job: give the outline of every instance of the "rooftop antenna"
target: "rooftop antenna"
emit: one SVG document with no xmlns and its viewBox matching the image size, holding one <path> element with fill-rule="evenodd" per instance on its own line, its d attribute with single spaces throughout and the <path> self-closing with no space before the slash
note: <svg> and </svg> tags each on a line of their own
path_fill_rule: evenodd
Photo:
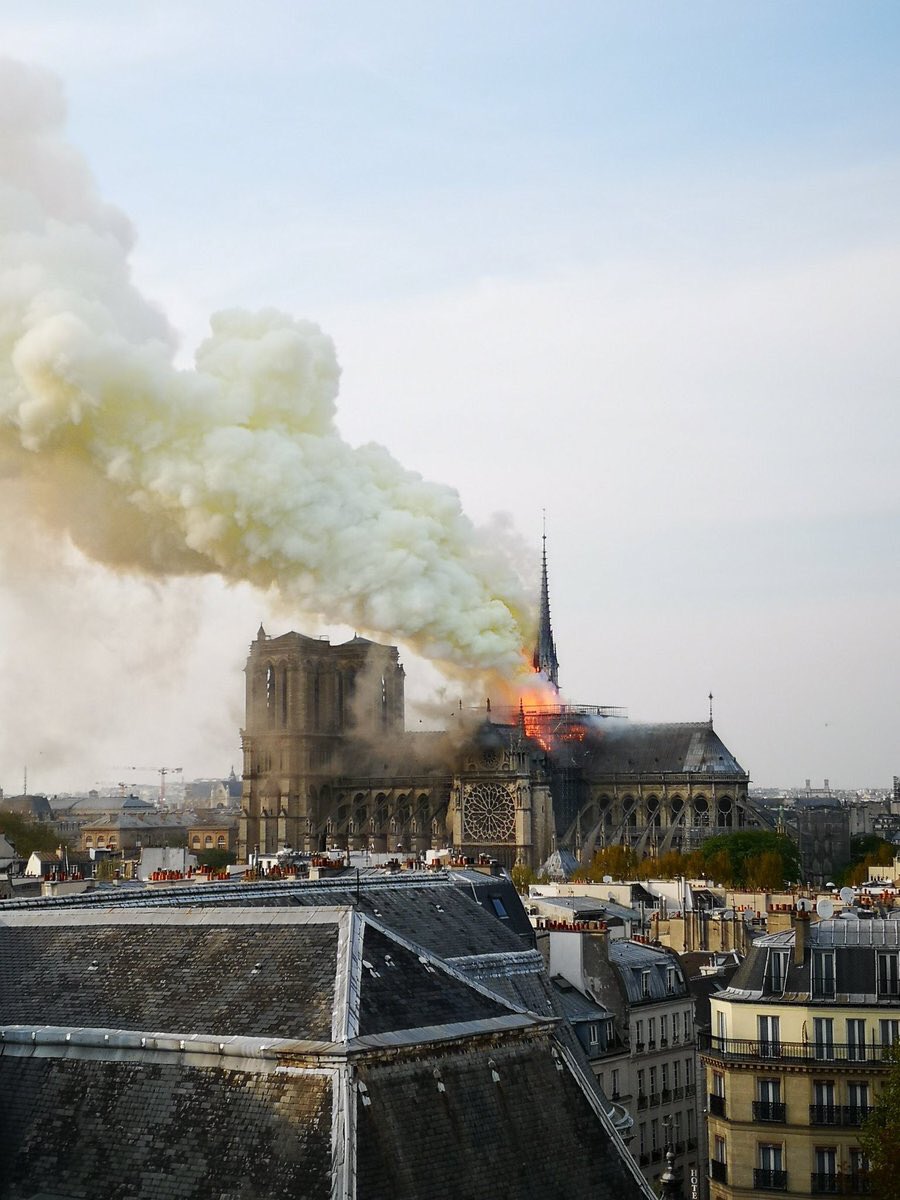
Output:
<svg viewBox="0 0 900 1200">
<path fill-rule="evenodd" d="M 709 723 L 711 729 L 713 725 L 713 694 L 711 690 L 708 696 L 709 704 Z"/>
</svg>

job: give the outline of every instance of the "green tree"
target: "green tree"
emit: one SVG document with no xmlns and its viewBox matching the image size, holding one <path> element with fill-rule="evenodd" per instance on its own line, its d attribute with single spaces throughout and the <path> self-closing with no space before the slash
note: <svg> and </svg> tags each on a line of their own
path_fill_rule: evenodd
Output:
<svg viewBox="0 0 900 1200">
<path fill-rule="evenodd" d="M 589 866 L 580 870 L 573 875 L 575 881 L 602 882 L 604 876 L 608 875 L 617 880 L 623 880 L 633 877 L 639 861 L 635 851 L 630 847 L 617 844 L 605 848 L 596 852 Z"/>
<path fill-rule="evenodd" d="M 65 846 L 69 844 L 50 824 L 31 820 L 21 814 L 0 810 L 0 830 L 14 846 L 19 856 L 27 860 L 34 851 L 55 852 L 60 845 Z"/>
<path fill-rule="evenodd" d="M 199 852 L 196 855 L 199 864 L 211 868 L 215 871 L 219 871 L 230 865 L 234 864 L 237 860 L 235 854 L 222 849 L 211 849 Z"/>
<path fill-rule="evenodd" d="M 872 1195 L 875 1200 L 900 1200 L 900 1043 L 895 1042 L 889 1053 L 891 1064 L 887 1079 L 874 1107 L 860 1132 L 860 1142 L 869 1160 Z"/>
<path fill-rule="evenodd" d="M 796 846 L 787 836 L 772 831 L 760 830 L 741 830 L 728 834 L 718 835 L 706 840 L 701 847 L 706 873 L 720 881 L 735 886 L 748 886 L 748 860 L 758 859 L 767 854 L 777 855 L 781 865 L 780 873 L 774 870 L 771 859 L 766 861 L 767 876 L 773 880 L 773 886 L 781 887 L 788 881 L 798 880 L 800 872 Z M 757 861 L 755 870 L 761 870 L 761 864 Z"/>
</svg>

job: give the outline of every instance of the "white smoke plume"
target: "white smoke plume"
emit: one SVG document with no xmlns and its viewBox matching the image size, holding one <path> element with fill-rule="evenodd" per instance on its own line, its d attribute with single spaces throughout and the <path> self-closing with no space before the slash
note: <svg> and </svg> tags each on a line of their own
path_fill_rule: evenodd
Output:
<svg viewBox="0 0 900 1200">
<path fill-rule="evenodd" d="M 0 479 L 27 495 L 30 511 L 101 564 L 155 576 L 210 573 L 276 590 L 299 611 L 316 613 L 374 635 L 399 640 L 452 670 L 514 676 L 527 669 L 522 651 L 533 640 L 530 599 L 506 553 L 464 516 L 456 492 L 405 470 L 380 445 L 349 446 L 334 426 L 339 369 L 332 342 L 316 325 L 273 311 L 216 313 L 191 371 L 174 367 L 175 338 L 163 315 L 138 292 L 129 276 L 132 229 L 121 213 L 101 201 L 82 158 L 63 140 L 64 104 L 56 78 L 12 61 L 0 63 Z M 429 436 L 428 412 L 422 411 L 423 436 Z"/>
</svg>

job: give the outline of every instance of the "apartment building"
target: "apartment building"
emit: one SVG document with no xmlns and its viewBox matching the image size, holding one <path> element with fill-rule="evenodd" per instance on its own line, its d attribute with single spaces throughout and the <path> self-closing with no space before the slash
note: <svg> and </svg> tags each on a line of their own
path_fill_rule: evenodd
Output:
<svg viewBox="0 0 900 1200">
<path fill-rule="evenodd" d="M 735 1200 L 753 1193 L 761 1197 L 787 1193 L 794 1196 L 865 1195 L 869 1190 L 867 1163 L 859 1141 L 859 1130 L 878 1094 L 888 1070 L 887 1052 L 900 1035 L 900 919 L 861 919 L 858 914 L 816 922 L 802 912 L 794 915 L 791 929 L 757 938 L 728 988 L 711 998 L 711 1033 L 702 1037 L 701 1056 L 706 1074 L 710 1200 Z"/>
<path fill-rule="evenodd" d="M 609 937 L 606 931 L 555 924 L 551 930 L 538 931 L 538 944 L 545 956 L 551 978 L 558 987 L 561 979 L 600 1007 L 593 1021 L 598 1041 L 595 1053 L 589 1054 L 594 1072 L 610 1100 L 624 1107 L 632 1119 L 630 1147 L 646 1180 L 654 1185 L 665 1166 L 665 1147 L 673 1146 L 677 1170 L 688 1180 L 701 1159 L 698 1131 L 697 1060 L 693 997 L 679 959 L 671 951 L 634 940 Z M 599 1015 L 608 1013 L 612 1023 L 605 1029 Z"/>
</svg>

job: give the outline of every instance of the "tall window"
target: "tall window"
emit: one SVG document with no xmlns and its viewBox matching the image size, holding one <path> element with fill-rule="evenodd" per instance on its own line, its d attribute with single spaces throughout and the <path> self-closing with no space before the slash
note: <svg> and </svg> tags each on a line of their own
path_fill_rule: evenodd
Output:
<svg viewBox="0 0 900 1200">
<path fill-rule="evenodd" d="M 673 1063 L 673 1086 L 677 1091 L 681 1085 L 681 1064 L 679 1060 L 675 1060 Z"/>
<path fill-rule="evenodd" d="M 643 1049 L 644 1045 L 644 1022 L 642 1019 L 638 1019 L 635 1024 L 635 1040 L 637 1049 Z"/>
<path fill-rule="evenodd" d="M 668 1015 L 664 1014 L 660 1016 L 660 1045 L 668 1045 L 669 1019 Z"/>
<path fill-rule="evenodd" d="M 816 1059 L 833 1059 L 834 1053 L 833 1026 L 834 1020 L 830 1018 L 814 1018 L 814 1050 Z"/>
<path fill-rule="evenodd" d="M 677 991 L 677 972 L 675 966 L 668 966 L 666 969 L 666 986 L 667 994 L 672 995 Z"/>
<path fill-rule="evenodd" d="M 757 1100 L 753 1107 L 754 1120 L 780 1122 L 785 1120 L 785 1110 L 781 1098 L 781 1081 L 776 1078 L 762 1078 L 757 1080 Z"/>
<path fill-rule="evenodd" d="M 724 1041 L 727 1037 L 727 1017 L 724 1009 L 718 1009 L 716 1013 L 716 1036 L 720 1041 Z M 685 1032 L 687 1038 L 687 1028 Z"/>
<path fill-rule="evenodd" d="M 898 973 L 898 955 L 894 953 L 878 953 L 877 958 L 877 989 L 879 996 L 890 996 L 895 997 L 900 995 L 900 973 Z"/>
<path fill-rule="evenodd" d="M 655 1046 L 656 1042 L 656 1018 L 651 1016 L 648 1020 L 648 1044 L 651 1048 Z"/>
<path fill-rule="evenodd" d="M 851 1060 L 860 1061 L 865 1060 L 866 1023 L 864 1019 L 853 1018 L 846 1021 L 847 1058 Z"/>
<path fill-rule="evenodd" d="M 835 993 L 835 952 L 831 950 L 816 950 L 812 956 L 812 994 L 817 997 L 832 997 Z"/>
<path fill-rule="evenodd" d="M 638 1069 L 637 1074 L 637 1088 L 639 1097 L 643 1097 L 646 1095 L 645 1088 L 645 1069 Z"/>
<path fill-rule="evenodd" d="M 817 1177 L 815 1184 L 815 1191 L 829 1191 L 836 1190 L 837 1154 L 835 1147 L 816 1147 L 814 1151 L 815 1173 Z"/>
<path fill-rule="evenodd" d="M 780 1020 L 778 1016 L 758 1016 L 758 1037 L 760 1053 L 762 1057 L 780 1057 Z"/>
<path fill-rule="evenodd" d="M 681 1012 L 677 1011 L 672 1014 L 672 1039 L 674 1045 L 681 1041 Z"/>
<path fill-rule="evenodd" d="M 900 1019 L 882 1019 L 879 1021 L 880 1039 L 884 1054 L 896 1041 L 900 1040 Z"/>
<path fill-rule="evenodd" d="M 780 993 L 784 991 L 788 966 L 789 952 L 785 950 L 770 950 L 767 978 L 768 987 L 770 991 Z"/>
<path fill-rule="evenodd" d="M 642 970 L 640 978 L 640 988 L 642 998 L 649 998 L 651 994 L 651 976 L 649 970 Z"/>
<path fill-rule="evenodd" d="M 761 1169 L 768 1172 L 781 1172 L 783 1169 L 783 1147 L 779 1144 L 760 1144 L 758 1148 L 759 1158 L 759 1164 Z"/>
<path fill-rule="evenodd" d="M 725 1165 L 727 1161 L 727 1150 L 725 1138 L 717 1135 L 714 1139 L 714 1160 Z"/>
<path fill-rule="evenodd" d="M 851 1112 L 851 1119 L 854 1124 L 862 1122 L 868 1116 L 869 1100 L 868 1082 L 849 1082 L 848 1087 L 848 1099 Z"/>
</svg>

